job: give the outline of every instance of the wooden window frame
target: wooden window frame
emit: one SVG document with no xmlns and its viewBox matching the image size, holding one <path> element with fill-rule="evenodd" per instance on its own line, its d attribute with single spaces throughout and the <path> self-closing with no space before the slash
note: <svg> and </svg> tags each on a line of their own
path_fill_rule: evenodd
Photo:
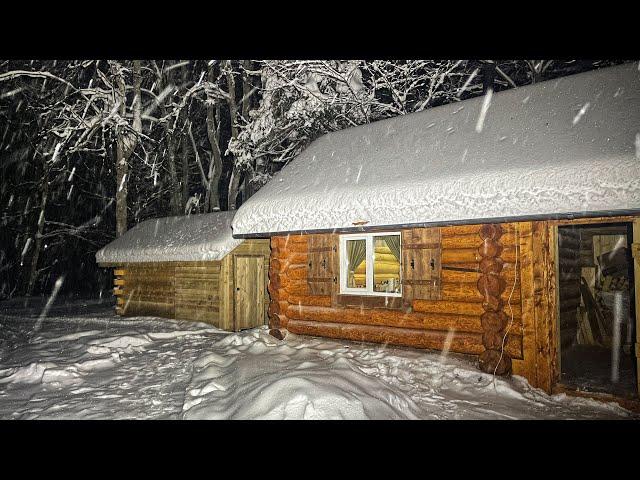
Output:
<svg viewBox="0 0 640 480">
<path fill-rule="evenodd" d="M 400 298 L 403 296 L 402 277 L 402 261 L 399 259 L 400 267 L 400 292 L 396 293 L 380 292 L 374 291 L 374 271 L 373 267 L 374 261 L 373 241 L 375 237 L 397 235 L 400 239 L 400 259 L 402 259 L 402 238 L 400 230 L 391 232 L 362 233 L 352 234 L 339 235 L 339 263 L 340 267 L 339 276 L 339 295 L 344 295 L 370 297 L 395 297 Z M 367 288 L 363 289 L 346 287 L 347 276 L 348 258 L 346 251 L 346 242 L 349 240 L 365 240 L 366 250 L 365 262 L 367 262 L 366 275 L 366 282 Z M 372 268 L 367 267 L 371 264 Z"/>
</svg>

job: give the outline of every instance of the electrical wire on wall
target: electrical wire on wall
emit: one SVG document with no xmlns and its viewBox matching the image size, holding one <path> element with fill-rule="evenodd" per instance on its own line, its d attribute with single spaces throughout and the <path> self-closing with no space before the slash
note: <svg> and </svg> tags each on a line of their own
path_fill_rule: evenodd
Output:
<svg viewBox="0 0 640 480">
<path fill-rule="evenodd" d="M 514 280 L 508 299 L 508 305 L 510 312 L 510 321 L 506 329 L 502 340 L 500 357 L 493 371 L 493 387 L 497 390 L 495 381 L 497 369 L 503 357 L 506 339 L 514 321 L 514 316 L 511 301 L 518 278 L 518 263 L 520 252 L 520 247 L 519 228 L 517 223 L 515 224 L 516 230 L 516 254 L 514 266 Z"/>
</svg>

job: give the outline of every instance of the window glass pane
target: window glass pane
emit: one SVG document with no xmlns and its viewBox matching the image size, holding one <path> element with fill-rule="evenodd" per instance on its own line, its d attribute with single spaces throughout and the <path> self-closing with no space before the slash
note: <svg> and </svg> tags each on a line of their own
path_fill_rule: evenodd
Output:
<svg viewBox="0 0 640 480">
<path fill-rule="evenodd" d="M 348 263 L 347 268 L 347 288 L 366 288 L 366 243 L 365 239 L 360 239 L 358 240 L 346 240 L 346 246 Z"/>
<path fill-rule="evenodd" d="M 400 293 L 400 235 L 389 235 L 387 236 L 377 236 L 373 238 L 374 256 L 374 292 Z"/>
</svg>

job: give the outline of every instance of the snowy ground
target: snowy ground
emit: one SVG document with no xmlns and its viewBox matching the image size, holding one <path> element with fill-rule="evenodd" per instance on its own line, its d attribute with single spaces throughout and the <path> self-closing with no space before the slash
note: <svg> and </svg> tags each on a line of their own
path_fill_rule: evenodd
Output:
<svg viewBox="0 0 640 480">
<path fill-rule="evenodd" d="M 612 419 L 639 418 L 615 404 L 558 395 L 551 396 L 531 388 L 523 378 L 495 379 L 478 371 L 466 358 L 441 357 L 438 353 L 291 335 L 281 342 L 266 334 L 266 329 L 255 329 L 232 335 L 204 324 L 145 317 L 122 319 L 115 316 L 110 305 L 96 300 L 54 305 L 38 327 L 38 319 L 44 304 L 38 300 L 15 300 L 0 303 L 0 418 L 13 419 L 418 419 Z"/>
</svg>

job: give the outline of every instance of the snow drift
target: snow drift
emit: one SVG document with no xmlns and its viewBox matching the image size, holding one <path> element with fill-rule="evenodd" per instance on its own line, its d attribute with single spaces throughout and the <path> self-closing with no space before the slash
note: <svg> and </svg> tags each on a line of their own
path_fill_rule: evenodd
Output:
<svg viewBox="0 0 640 480">
<path fill-rule="evenodd" d="M 0 419 L 342 419 L 553 419 L 635 418 L 615 403 L 604 404 L 588 399 L 546 394 L 531 387 L 522 377 L 496 378 L 481 372 L 467 359 L 434 352 L 291 335 L 280 341 L 267 334 L 266 327 L 230 334 L 201 323 L 144 317 L 116 318 L 111 306 L 94 302 L 73 302 L 68 305 L 54 305 L 38 331 L 33 330 L 42 306 L 36 304 L 25 311 L 21 301 L 0 303 Z"/>
</svg>

